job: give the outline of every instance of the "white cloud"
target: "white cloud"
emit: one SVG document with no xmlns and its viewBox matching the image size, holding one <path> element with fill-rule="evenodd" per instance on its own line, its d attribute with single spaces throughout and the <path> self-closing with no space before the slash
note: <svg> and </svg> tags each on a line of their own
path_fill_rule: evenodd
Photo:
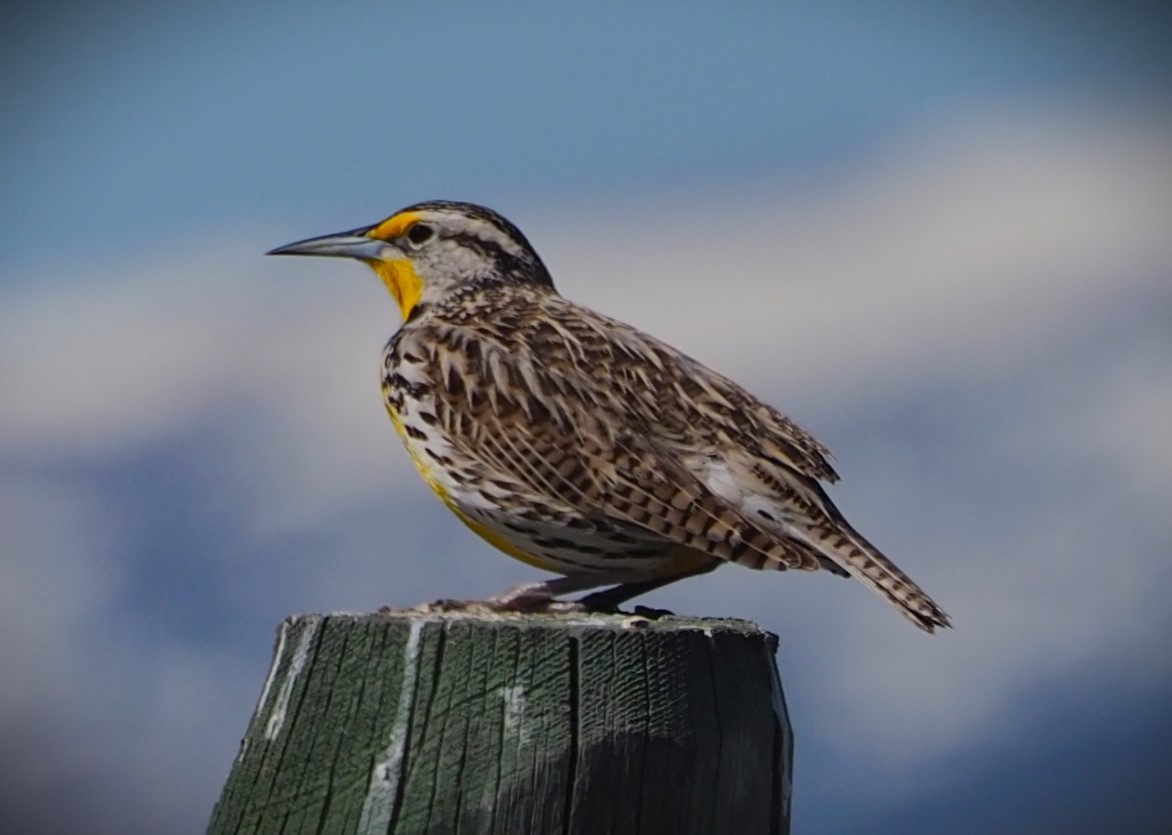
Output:
<svg viewBox="0 0 1172 835">
<path fill-rule="evenodd" d="M 42 710 L 47 700 L 58 703 L 70 698 L 71 682 L 86 653 L 77 643 L 84 642 L 96 613 L 109 607 L 116 597 L 119 571 L 109 548 L 117 536 L 117 511 L 80 492 L 45 479 L 11 478 L 0 480 L 0 529 L 3 533 L 3 557 L 0 561 L 0 633 L 6 637 L 0 644 L 0 670 L 21 671 L 21 675 L 0 675 L 0 716 Z"/>
<path fill-rule="evenodd" d="M 180 821 L 196 822 L 179 830 L 197 831 L 207 815 L 235 742 L 247 719 L 240 709 L 253 695 L 252 679 L 260 673 L 247 651 L 236 644 L 219 647 L 186 646 L 168 640 L 160 624 L 143 617 L 129 594 L 130 558 L 118 550 L 134 513 L 64 479 L 11 477 L 0 481 L 0 662 L 0 747 L 10 765 L 19 759 L 20 769 L 5 769 L 0 808 L 7 815 L 31 815 L 30 819 L 8 818 L 6 823 L 23 831 L 74 831 L 80 826 L 96 833 L 161 831 Z M 67 782 L 71 803 L 49 802 Z"/>
<path fill-rule="evenodd" d="M 917 138 L 875 162 L 871 170 L 820 193 L 780 194 L 773 189 L 723 200 L 719 195 L 656 207 L 654 215 L 596 213 L 588 219 L 574 218 L 534 239 L 555 265 L 558 283 L 565 294 L 626 318 L 730 372 L 752 367 L 754 375 L 838 400 L 921 379 L 925 371 L 990 375 L 1015 366 L 1022 355 L 1094 311 L 1105 300 L 1135 294 L 1166 278 L 1172 247 L 1165 220 L 1172 215 L 1172 113 L 1162 117 L 1088 112 L 1049 114 L 1011 111 L 974 116 Z"/>
</svg>

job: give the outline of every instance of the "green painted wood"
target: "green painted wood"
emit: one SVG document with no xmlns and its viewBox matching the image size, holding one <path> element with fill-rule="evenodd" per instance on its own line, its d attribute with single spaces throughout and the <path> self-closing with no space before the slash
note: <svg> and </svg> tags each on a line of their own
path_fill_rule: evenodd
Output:
<svg viewBox="0 0 1172 835">
<path fill-rule="evenodd" d="M 410 611 L 362 615 L 306 615 L 285 620 L 279 631 L 273 665 L 207 831 L 216 835 L 255 833 L 462 833 L 597 835 L 680 833 L 762 835 L 788 832 L 793 740 L 774 660 L 777 639 L 745 621 L 608 615 Z"/>
</svg>

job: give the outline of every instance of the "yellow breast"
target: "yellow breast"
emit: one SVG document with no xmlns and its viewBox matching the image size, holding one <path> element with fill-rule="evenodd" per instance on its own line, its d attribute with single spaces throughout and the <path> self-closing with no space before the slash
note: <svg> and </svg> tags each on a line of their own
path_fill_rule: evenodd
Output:
<svg viewBox="0 0 1172 835">
<path fill-rule="evenodd" d="M 503 536 L 467 514 L 452 497 L 444 482 L 448 480 L 426 453 L 425 441 L 413 437 L 407 432 L 402 416 L 388 404 L 387 411 L 398 435 L 402 440 L 418 472 L 427 484 L 453 513 L 475 533 L 490 544 L 508 555 L 535 567 L 547 570 L 557 570 L 553 563 L 518 547 Z"/>
</svg>

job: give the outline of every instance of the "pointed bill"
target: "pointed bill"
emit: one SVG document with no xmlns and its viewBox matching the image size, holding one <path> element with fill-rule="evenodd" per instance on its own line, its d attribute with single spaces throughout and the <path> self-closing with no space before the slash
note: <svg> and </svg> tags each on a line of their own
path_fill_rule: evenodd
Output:
<svg viewBox="0 0 1172 835">
<path fill-rule="evenodd" d="M 369 237 L 364 233 L 368 231 L 368 227 L 346 232 L 306 239 L 272 249 L 265 255 L 305 255 L 335 257 L 346 257 L 370 261 L 379 260 L 383 252 L 390 246 L 384 241 Z"/>
</svg>

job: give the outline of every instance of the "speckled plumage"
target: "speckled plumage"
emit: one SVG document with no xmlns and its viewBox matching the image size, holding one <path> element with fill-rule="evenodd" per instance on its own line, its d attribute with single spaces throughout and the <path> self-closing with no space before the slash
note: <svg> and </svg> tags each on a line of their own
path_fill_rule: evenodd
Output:
<svg viewBox="0 0 1172 835">
<path fill-rule="evenodd" d="M 400 301 L 406 321 L 387 345 L 382 361 L 385 406 L 426 481 L 463 520 L 500 548 L 569 579 L 535 584 L 496 599 L 507 604 L 526 605 L 568 591 L 617 583 L 618 588 L 585 599 L 613 603 L 659 585 L 731 562 L 757 569 L 825 569 L 841 576 L 854 576 L 889 600 L 903 614 L 926 631 L 949 625 L 947 616 L 921 589 L 848 524 L 818 484 L 838 480 L 825 448 L 793 422 L 728 379 L 644 332 L 566 300 L 557 293 L 542 262 L 518 230 L 492 211 L 467 204 L 433 202 L 407 208 L 381 224 L 351 233 L 383 243 L 376 260 L 399 265 L 390 271 L 372 262 Z M 432 237 L 416 246 L 404 236 L 421 223 Z M 339 240 L 336 236 L 283 247 L 293 254 L 348 254 L 305 252 L 305 244 Z"/>
</svg>

